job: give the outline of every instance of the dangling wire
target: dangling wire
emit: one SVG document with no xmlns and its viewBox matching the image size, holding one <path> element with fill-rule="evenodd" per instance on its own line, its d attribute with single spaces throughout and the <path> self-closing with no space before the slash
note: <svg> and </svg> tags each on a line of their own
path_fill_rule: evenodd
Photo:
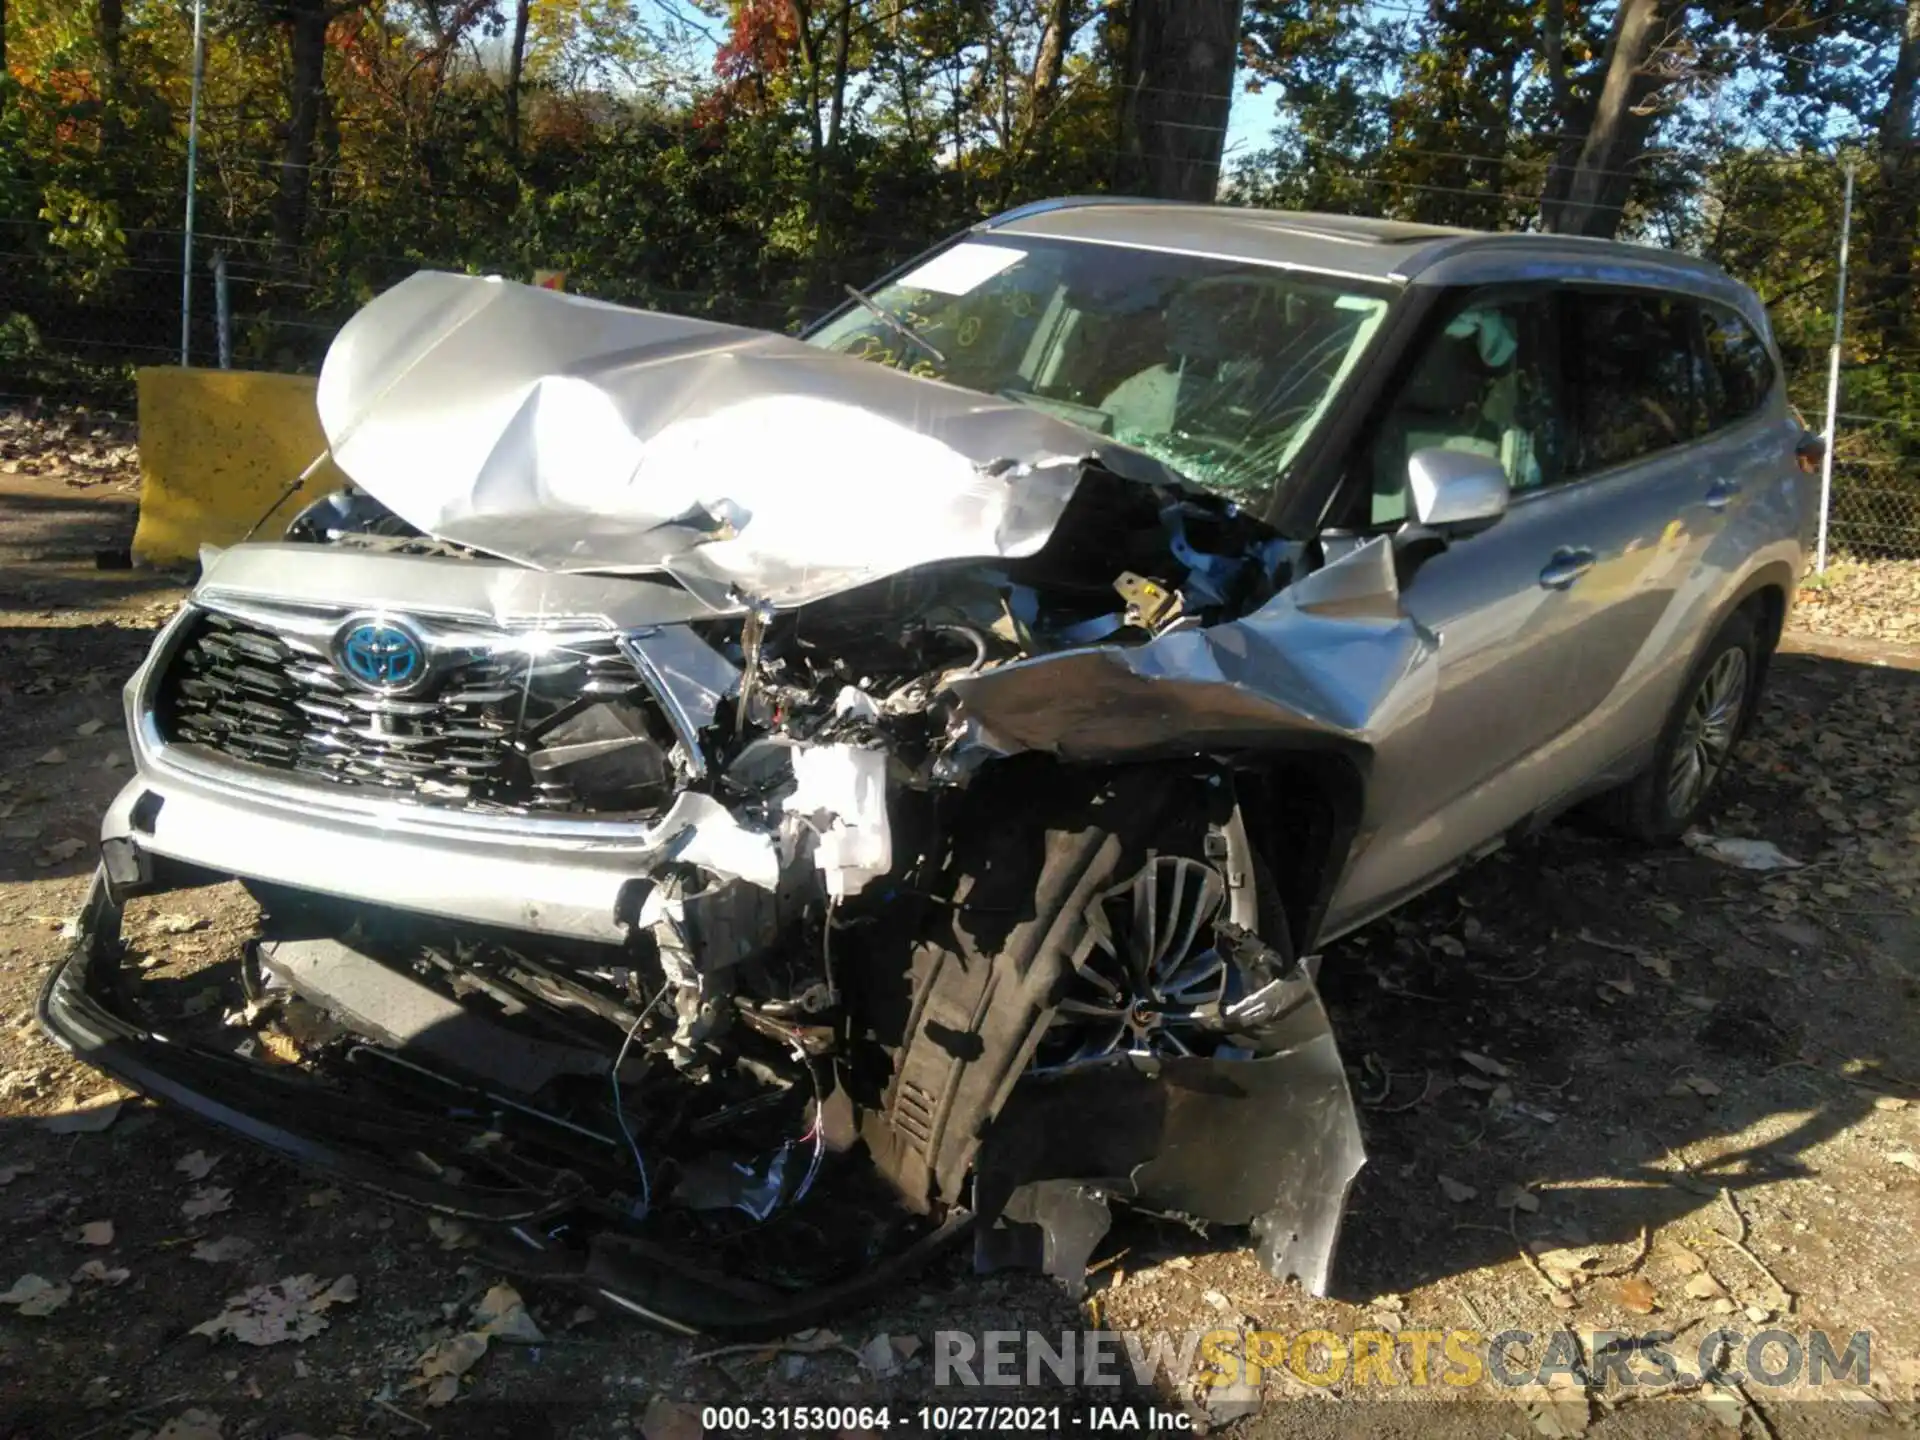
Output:
<svg viewBox="0 0 1920 1440">
<path fill-rule="evenodd" d="M 640 1185 L 640 1200 L 637 1208 L 630 1216 L 637 1221 L 645 1219 L 650 1210 L 651 1201 L 650 1182 L 643 1154 L 625 1118 L 620 1079 L 620 1070 L 638 1030 L 664 996 L 671 983 L 667 980 L 635 1018 L 628 1030 L 610 1072 L 614 1117 L 633 1157 Z"/>
<path fill-rule="evenodd" d="M 796 1205 L 808 1194 L 822 1164 L 825 1146 L 824 1125 L 824 1099 L 820 1087 L 818 1075 L 805 1052 L 797 1041 L 789 1040 L 790 1045 L 796 1058 L 808 1072 L 814 1093 L 814 1118 L 809 1130 L 800 1137 L 799 1143 L 812 1142 L 812 1153 L 807 1170 L 789 1204 Z"/>
</svg>

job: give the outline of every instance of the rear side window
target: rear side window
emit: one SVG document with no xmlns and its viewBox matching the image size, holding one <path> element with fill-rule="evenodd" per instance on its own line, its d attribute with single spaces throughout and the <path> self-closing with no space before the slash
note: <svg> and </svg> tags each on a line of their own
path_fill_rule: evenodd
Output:
<svg viewBox="0 0 1920 1440">
<path fill-rule="evenodd" d="M 1715 429 L 1742 421 L 1761 410 L 1771 392 L 1775 376 L 1774 364 L 1764 341 L 1739 314 L 1717 305 L 1703 303 L 1699 308 L 1708 363 L 1708 403 L 1710 428 Z"/>
<path fill-rule="evenodd" d="M 1709 368 L 1695 335 L 1694 305 L 1687 300 L 1646 292 L 1573 291 L 1567 294 L 1563 325 L 1563 366 L 1573 428 L 1570 474 L 1583 475 L 1628 462 L 1703 435 L 1708 431 Z"/>
</svg>

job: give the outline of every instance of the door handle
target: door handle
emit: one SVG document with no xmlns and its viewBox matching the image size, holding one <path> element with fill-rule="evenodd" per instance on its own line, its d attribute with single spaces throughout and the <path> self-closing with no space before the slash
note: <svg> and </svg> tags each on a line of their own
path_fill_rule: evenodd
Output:
<svg viewBox="0 0 1920 1440">
<path fill-rule="evenodd" d="M 1595 552 L 1587 548 L 1562 547 L 1555 551 L 1547 566 L 1540 572 L 1539 583 L 1546 588 L 1564 591 L 1595 565 Z"/>
<path fill-rule="evenodd" d="M 1705 496 L 1705 504 L 1712 509 L 1723 509 L 1740 493 L 1741 485 L 1738 480 L 1723 479 L 1713 482 Z"/>
</svg>

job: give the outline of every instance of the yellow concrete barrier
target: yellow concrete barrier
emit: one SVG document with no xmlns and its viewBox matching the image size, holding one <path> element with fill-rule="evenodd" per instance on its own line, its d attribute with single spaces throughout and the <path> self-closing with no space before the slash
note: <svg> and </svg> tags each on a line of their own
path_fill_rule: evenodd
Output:
<svg viewBox="0 0 1920 1440">
<path fill-rule="evenodd" d="M 326 447 L 314 406 L 314 377 L 241 371 L 152 367 L 138 372 L 138 415 L 142 489 L 133 552 L 137 563 L 169 566 L 193 561 L 201 544 L 227 545 L 239 541 L 281 493 Z M 298 506 L 347 482 L 330 461 L 314 473 L 298 496 L 288 500 L 259 532 L 274 538 Z"/>
</svg>

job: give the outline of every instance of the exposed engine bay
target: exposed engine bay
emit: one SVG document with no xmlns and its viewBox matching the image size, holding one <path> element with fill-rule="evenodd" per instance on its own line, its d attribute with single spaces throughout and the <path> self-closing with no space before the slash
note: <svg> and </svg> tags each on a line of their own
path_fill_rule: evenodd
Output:
<svg viewBox="0 0 1920 1440">
<path fill-rule="evenodd" d="M 41 1011 L 57 1038 L 101 1067 L 283 1152 L 435 1211 L 486 1222 L 510 1263 L 583 1285 L 674 1329 L 774 1332 L 865 1293 L 970 1233 L 980 1266 L 1034 1265 L 1077 1287 L 1116 1201 L 1251 1231 L 1267 1268 L 1324 1291 L 1344 1195 L 1363 1158 L 1345 1075 L 1296 933 L 1310 933 L 1332 875 L 1281 873 L 1286 854 L 1335 852 L 1358 816 L 1292 794 L 1281 748 L 1308 745 L 1324 767 L 1376 741 L 1376 715 L 1417 703 L 1433 642 L 1397 613 L 1387 545 L 1310 556 L 1234 506 L 1009 402 L 1011 439 L 938 386 L 768 337 L 588 305 L 617 364 L 585 398 L 581 368 L 523 343 L 532 380 L 481 443 L 436 469 L 437 494 L 393 482 L 413 441 L 458 416 L 408 409 L 405 394 L 456 386 L 469 413 L 488 403 L 468 360 L 493 297 L 563 330 L 583 302 L 443 275 L 375 302 L 343 332 L 321 393 L 335 456 L 360 484 L 307 505 L 279 542 L 209 554 L 200 587 L 128 689 L 141 775 L 114 806 L 78 957 L 51 981 Z M 959 476 L 958 529 L 905 538 L 816 494 L 843 529 L 818 566 L 771 526 L 798 511 L 760 474 L 731 493 L 707 471 L 730 412 L 668 362 L 710 367 L 717 354 L 803 368 L 773 399 L 842 408 L 836 385 L 884 389 L 868 415 L 910 414 L 913 437 L 945 436 L 937 465 Z M 118 917 L 127 898 L 232 875 L 247 883 L 264 915 L 212 1014 L 170 1016 L 121 962 Z M 507 463 L 557 392 L 576 420 L 664 388 L 665 428 L 624 421 L 640 446 L 597 498 L 538 444 Z M 687 412 L 704 428 L 671 475 L 659 453 Z M 460 350 L 420 320 L 441 305 L 467 316 Z"/>
</svg>

